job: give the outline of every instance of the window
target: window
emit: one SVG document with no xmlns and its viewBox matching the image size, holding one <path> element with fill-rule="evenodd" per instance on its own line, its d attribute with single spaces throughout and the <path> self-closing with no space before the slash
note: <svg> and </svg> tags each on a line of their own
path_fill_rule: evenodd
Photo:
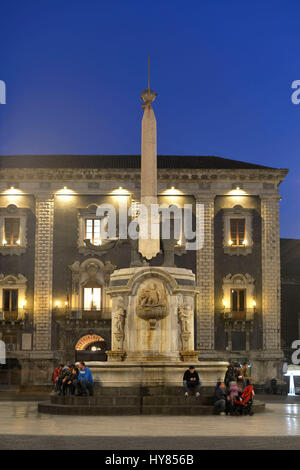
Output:
<svg viewBox="0 0 300 470">
<path fill-rule="evenodd" d="M 253 210 L 251 209 L 246 209 L 238 205 L 230 209 L 223 209 L 223 222 L 224 234 L 223 241 L 224 253 L 230 255 L 245 256 L 251 254 L 253 246 L 252 228 Z"/>
<path fill-rule="evenodd" d="M 101 245 L 101 223 L 100 219 L 86 219 L 85 222 L 85 238 L 95 245 Z"/>
<path fill-rule="evenodd" d="M 234 219 L 230 219 L 230 234 L 231 246 L 235 247 L 236 246 L 244 246 L 245 244 L 245 229 L 246 223 L 245 219 L 235 218 Z"/>
<path fill-rule="evenodd" d="M 84 310 L 100 310 L 101 308 L 101 288 L 99 287 L 87 287 L 85 288 L 84 289 Z"/>
<path fill-rule="evenodd" d="M 18 290 L 16 289 L 3 289 L 3 308 L 4 312 L 17 312 L 18 310 Z"/>
<path fill-rule="evenodd" d="M 16 246 L 20 244 L 20 218 L 16 218 L 8 217 L 10 218 L 5 218 L 4 223 L 4 234 L 5 238 L 3 242 L 6 245 L 12 246 Z"/>
<path fill-rule="evenodd" d="M 233 312 L 243 312 L 247 309 L 245 308 L 246 304 L 245 300 L 246 294 L 246 290 L 244 289 L 232 289 L 231 292 L 231 308 Z"/>
<path fill-rule="evenodd" d="M 26 226 L 28 210 L 23 208 L 22 209 L 13 204 L 9 204 L 6 208 L 0 208 L 0 254 L 9 255 L 20 255 L 25 253 L 27 245 Z"/>
</svg>

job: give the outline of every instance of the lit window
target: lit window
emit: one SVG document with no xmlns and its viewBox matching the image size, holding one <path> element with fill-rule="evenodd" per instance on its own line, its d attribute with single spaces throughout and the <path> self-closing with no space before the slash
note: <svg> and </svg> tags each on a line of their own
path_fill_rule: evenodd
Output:
<svg viewBox="0 0 300 470">
<path fill-rule="evenodd" d="M 245 246 L 245 230 L 246 226 L 245 219 L 241 219 L 235 218 L 234 219 L 230 219 L 230 245 L 234 247 L 235 246 Z"/>
<path fill-rule="evenodd" d="M 9 218 L 5 218 L 4 224 L 4 228 L 5 240 L 4 244 L 10 246 L 18 246 L 20 243 L 20 218 L 7 217 Z"/>
<path fill-rule="evenodd" d="M 91 243 L 95 245 L 101 245 L 101 220 L 99 219 L 86 219 L 85 224 L 85 239 L 90 240 Z"/>
<path fill-rule="evenodd" d="M 245 301 L 246 293 L 245 289 L 232 289 L 231 292 L 231 307 L 233 312 L 244 312 L 245 310 Z"/>
<path fill-rule="evenodd" d="M 84 288 L 84 310 L 100 310 L 101 308 L 101 288 L 96 288 L 90 287 L 92 288 Z"/>
</svg>

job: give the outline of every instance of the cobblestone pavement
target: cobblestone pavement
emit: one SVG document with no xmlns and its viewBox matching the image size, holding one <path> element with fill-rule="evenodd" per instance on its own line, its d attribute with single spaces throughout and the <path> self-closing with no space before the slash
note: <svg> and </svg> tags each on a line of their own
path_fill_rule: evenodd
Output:
<svg viewBox="0 0 300 470">
<path fill-rule="evenodd" d="M 94 417 L 56 416 L 37 413 L 37 403 L 33 402 L 1 401 L 0 406 L 0 449 L 66 449 L 71 448 L 86 449 L 203 449 L 230 448 L 234 449 L 247 448 L 258 449 L 265 448 L 300 449 L 300 406 L 299 402 L 289 403 L 267 403 L 267 412 L 250 417 L 205 416 L 192 417 L 177 416 L 146 416 Z"/>
</svg>

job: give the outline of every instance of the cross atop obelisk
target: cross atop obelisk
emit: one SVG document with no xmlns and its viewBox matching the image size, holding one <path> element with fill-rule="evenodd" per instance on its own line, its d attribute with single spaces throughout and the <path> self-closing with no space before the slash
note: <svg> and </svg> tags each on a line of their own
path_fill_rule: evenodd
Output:
<svg viewBox="0 0 300 470">
<path fill-rule="evenodd" d="M 143 102 L 142 107 L 144 111 L 142 122 L 141 169 L 141 206 L 145 208 L 146 212 L 141 211 L 140 218 L 141 222 L 140 227 L 139 252 L 148 259 L 155 257 L 160 252 L 159 227 L 159 221 L 155 210 L 157 203 L 157 141 L 156 120 L 152 106 L 157 94 L 150 89 L 150 57 L 148 57 L 148 88 L 140 94 Z"/>
</svg>

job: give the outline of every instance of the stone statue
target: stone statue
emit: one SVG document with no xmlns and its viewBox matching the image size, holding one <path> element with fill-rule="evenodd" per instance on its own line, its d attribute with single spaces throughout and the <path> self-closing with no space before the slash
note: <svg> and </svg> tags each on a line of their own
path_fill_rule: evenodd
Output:
<svg viewBox="0 0 300 470">
<path fill-rule="evenodd" d="M 183 305 L 178 308 L 178 315 L 182 333 L 186 333 L 190 332 L 190 314 Z"/>
<path fill-rule="evenodd" d="M 189 343 L 191 335 L 191 312 L 190 305 L 187 300 L 188 299 L 185 299 L 184 304 L 178 307 L 178 318 L 180 326 L 181 332 L 181 336 L 182 346 L 183 350 L 188 350 L 189 348 Z"/>
<path fill-rule="evenodd" d="M 125 325 L 126 311 L 121 304 L 119 304 L 117 309 L 114 313 L 113 315 L 114 323 L 113 328 L 113 332 L 116 342 L 117 347 L 115 349 L 119 350 L 123 350 L 123 345 L 125 333 Z"/>
<path fill-rule="evenodd" d="M 126 311 L 121 307 L 120 306 L 114 314 L 115 322 L 115 333 L 124 334 L 125 321 L 126 315 Z"/>
</svg>

